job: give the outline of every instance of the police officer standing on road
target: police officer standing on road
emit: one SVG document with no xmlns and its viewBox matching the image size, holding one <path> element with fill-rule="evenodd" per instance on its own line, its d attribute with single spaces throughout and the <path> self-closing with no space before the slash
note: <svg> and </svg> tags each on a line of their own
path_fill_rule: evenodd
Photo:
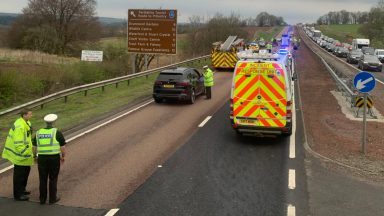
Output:
<svg viewBox="0 0 384 216">
<path fill-rule="evenodd" d="M 203 71 L 204 80 L 204 84 L 206 91 L 206 97 L 207 99 L 211 99 L 211 88 L 214 84 L 213 73 L 211 69 L 206 65 L 204 67 L 203 65 L 204 73 Z"/>
<path fill-rule="evenodd" d="M 3 158 L 8 160 L 14 165 L 13 182 L 13 191 L 14 199 L 18 201 L 28 201 L 30 192 L 26 191 L 26 187 L 31 167 L 33 165 L 32 142 L 31 143 L 32 131 L 31 122 L 29 121 L 32 117 L 32 110 L 27 109 L 20 112 L 21 117 L 15 121 L 11 128 L 7 137 L 4 149 L 2 155 Z"/>
<path fill-rule="evenodd" d="M 55 114 L 49 114 L 44 117 L 44 121 L 46 122 L 46 127 L 41 129 L 36 132 L 36 136 L 33 140 L 33 149 L 34 155 L 37 155 L 38 168 L 40 185 L 39 184 L 40 196 L 40 204 L 45 204 L 47 197 L 47 184 L 49 178 L 49 204 L 53 204 L 59 201 L 60 199 L 57 195 L 57 185 L 58 177 L 60 169 L 60 162 L 64 162 L 66 152 L 65 151 L 65 146 L 66 142 L 64 136 L 58 129 L 53 127 L 54 122 L 57 120 L 58 116 Z"/>
</svg>

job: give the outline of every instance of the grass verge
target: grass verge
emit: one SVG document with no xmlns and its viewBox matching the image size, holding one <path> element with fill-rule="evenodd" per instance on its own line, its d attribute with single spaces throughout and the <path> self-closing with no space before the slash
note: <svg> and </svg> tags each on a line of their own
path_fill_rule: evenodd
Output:
<svg viewBox="0 0 384 216">
<path fill-rule="evenodd" d="M 67 102 L 65 103 L 63 98 L 45 104 L 43 108 L 38 107 L 33 109 L 33 116 L 31 120 L 34 131 L 45 126 L 43 119 L 44 116 L 49 113 L 53 113 L 58 114 L 59 118 L 55 126 L 65 131 L 104 115 L 136 101 L 141 98 L 151 96 L 154 80 L 156 79 L 159 72 L 158 72 L 148 76 L 148 78 L 142 77 L 131 80 L 130 79 L 129 86 L 127 81 L 119 83 L 117 87 L 113 85 L 106 86 L 103 91 L 99 88 L 88 91 L 86 97 L 83 91 L 67 97 Z M 0 149 L 2 150 L 10 127 L 19 116 L 18 114 L 9 114 L 0 117 Z M 193 63 L 180 65 L 181 66 L 193 67 L 199 69 L 204 65 L 209 63 L 206 61 L 197 61 Z"/>
</svg>

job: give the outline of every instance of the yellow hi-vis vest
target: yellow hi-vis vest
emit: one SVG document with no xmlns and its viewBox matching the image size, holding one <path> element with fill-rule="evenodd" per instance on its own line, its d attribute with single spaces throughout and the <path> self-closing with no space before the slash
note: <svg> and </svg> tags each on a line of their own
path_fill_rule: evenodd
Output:
<svg viewBox="0 0 384 216">
<path fill-rule="evenodd" d="M 56 139 L 56 135 L 57 129 L 55 128 L 52 128 L 48 129 L 41 129 L 37 131 L 36 135 L 37 151 L 38 155 L 51 155 L 60 154 L 60 145 L 58 141 Z"/>
<path fill-rule="evenodd" d="M 3 158 L 8 160 L 12 163 L 16 165 L 23 166 L 29 166 L 33 165 L 32 140 L 31 142 L 32 131 L 31 133 L 30 121 L 27 122 L 21 117 L 15 121 L 12 127 L 9 131 L 4 148 L 2 155 Z"/>
<path fill-rule="evenodd" d="M 209 68 L 208 67 L 204 73 L 203 72 L 204 80 L 204 86 L 209 87 L 209 86 L 213 86 L 214 84 L 213 73 L 211 69 Z"/>
</svg>

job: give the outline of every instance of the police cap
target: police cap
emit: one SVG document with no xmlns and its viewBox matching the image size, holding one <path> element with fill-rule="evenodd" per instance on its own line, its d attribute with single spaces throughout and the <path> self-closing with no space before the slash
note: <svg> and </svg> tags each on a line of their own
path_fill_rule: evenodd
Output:
<svg viewBox="0 0 384 216">
<path fill-rule="evenodd" d="M 44 121 L 48 123 L 50 123 L 56 121 L 58 117 L 56 114 L 48 114 L 44 117 Z"/>
</svg>

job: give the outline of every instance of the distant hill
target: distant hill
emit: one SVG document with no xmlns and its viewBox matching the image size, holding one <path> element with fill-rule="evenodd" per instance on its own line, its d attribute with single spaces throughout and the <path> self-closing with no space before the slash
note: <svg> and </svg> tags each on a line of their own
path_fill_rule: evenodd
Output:
<svg viewBox="0 0 384 216">
<path fill-rule="evenodd" d="M 127 22 L 127 20 L 125 19 L 114 18 L 104 17 L 97 17 L 99 18 L 99 22 L 103 25 L 119 25 L 126 24 Z"/>
<path fill-rule="evenodd" d="M 0 26 L 2 26 L 6 27 L 12 24 L 12 22 L 16 20 L 16 19 L 19 15 L 20 14 L 10 13 L 0 13 Z"/>
<path fill-rule="evenodd" d="M 104 26 L 108 26 L 113 25 L 113 26 L 117 25 L 121 25 L 126 24 L 127 21 L 124 19 L 115 18 L 103 17 L 98 17 L 100 23 Z M 0 26 L 8 26 L 12 24 L 12 22 L 21 14 L 11 13 L 1 13 L 0 11 Z"/>
</svg>

